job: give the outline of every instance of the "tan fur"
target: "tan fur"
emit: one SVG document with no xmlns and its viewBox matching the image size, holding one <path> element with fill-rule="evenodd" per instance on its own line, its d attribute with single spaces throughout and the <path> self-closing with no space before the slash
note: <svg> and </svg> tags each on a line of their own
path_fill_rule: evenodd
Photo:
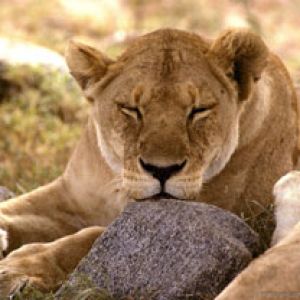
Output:
<svg viewBox="0 0 300 300">
<path fill-rule="evenodd" d="M 215 300 L 244 300 L 255 299 L 259 300 L 294 299 L 299 299 L 300 297 L 299 293 L 300 287 L 299 279 L 300 257 L 299 247 L 300 243 L 300 228 L 298 224 L 292 232 L 282 242 L 271 248 L 264 254 L 249 265 Z"/>
<path fill-rule="evenodd" d="M 9 252 L 27 243 L 50 241 L 72 234 L 88 226 L 106 226 L 119 214 L 130 199 L 139 200 L 153 196 L 161 191 L 160 182 L 144 169 L 142 161 L 160 168 L 175 166 L 183 168 L 165 182 L 165 192 L 182 200 L 204 201 L 246 216 L 259 212 L 272 203 L 272 187 L 278 178 L 293 168 L 293 155 L 296 151 L 297 130 L 297 117 L 295 93 L 286 70 L 277 58 L 269 52 L 261 39 L 253 33 L 243 30 L 229 30 L 210 43 L 197 35 L 177 30 L 164 29 L 139 37 L 114 63 L 97 50 L 75 42 L 71 43 L 66 56 L 72 74 L 81 86 L 86 96 L 92 103 L 89 121 L 63 175 L 51 184 L 0 205 L 0 228 L 8 232 Z M 40 260 L 31 265 L 31 270 L 52 268 L 47 261 L 42 265 Z M 65 237 L 68 248 L 73 240 Z M 49 247 L 54 254 L 56 248 L 54 243 Z M 21 268 L 20 273 L 31 276 Z M 6 266 L 6 258 L 0 268 Z M 13 252 L 9 257 L 14 261 Z M 192 111 L 203 107 L 202 111 Z M 259 206 L 251 205 L 259 202 Z"/>
<path fill-rule="evenodd" d="M 272 241 L 272 245 L 276 244 L 291 232 L 293 228 L 300 220 L 300 171 L 291 171 L 286 175 L 281 178 L 274 186 L 275 206 L 276 228 L 273 234 Z"/>
<path fill-rule="evenodd" d="M 275 202 L 276 228 L 272 240 L 274 246 L 254 261 L 239 275 L 229 285 L 215 300 L 233 300 L 237 299 L 241 300 L 256 299 L 260 300 L 269 299 L 300 299 L 300 283 L 299 279 L 300 259 L 300 171 L 292 171 L 279 179 L 274 188 Z"/>
</svg>

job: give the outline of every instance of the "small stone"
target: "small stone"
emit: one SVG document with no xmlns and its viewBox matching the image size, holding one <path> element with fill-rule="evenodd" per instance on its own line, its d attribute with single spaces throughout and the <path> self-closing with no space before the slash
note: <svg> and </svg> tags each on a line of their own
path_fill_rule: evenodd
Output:
<svg viewBox="0 0 300 300">
<path fill-rule="evenodd" d="M 14 197 L 15 195 L 15 194 L 5 187 L 1 186 L 0 187 L 0 202 L 3 201 L 7 200 Z"/>
<path fill-rule="evenodd" d="M 259 252 L 259 242 L 258 235 L 243 221 L 235 215 L 216 207 L 202 203 L 187 202 L 170 199 L 158 201 L 150 201 L 130 203 L 116 221 L 110 225 L 105 233 L 97 239 L 88 255 L 81 262 L 69 279 L 57 293 L 57 299 L 69 299 L 64 297 L 66 291 L 75 295 L 80 288 L 81 282 L 80 278 L 87 277 L 96 287 L 106 290 L 109 294 L 118 299 L 130 296 L 134 299 L 146 299 L 165 300 L 188 299 L 207 300 L 214 299 L 222 290 L 252 259 Z"/>
</svg>

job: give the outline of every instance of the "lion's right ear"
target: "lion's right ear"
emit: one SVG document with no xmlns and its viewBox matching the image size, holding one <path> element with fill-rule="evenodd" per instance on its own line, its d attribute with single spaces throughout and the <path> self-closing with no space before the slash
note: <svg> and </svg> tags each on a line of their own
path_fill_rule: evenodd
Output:
<svg viewBox="0 0 300 300">
<path fill-rule="evenodd" d="M 109 65 L 114 62 L 99 51 L 91 47 L 76 41 L 71 40 L 66 50 L 65 56 L 71 74 L 77 81 L 83 90 L 85 90 L 93 84 L 99 81 L 106 73 Z"/>
</svg>

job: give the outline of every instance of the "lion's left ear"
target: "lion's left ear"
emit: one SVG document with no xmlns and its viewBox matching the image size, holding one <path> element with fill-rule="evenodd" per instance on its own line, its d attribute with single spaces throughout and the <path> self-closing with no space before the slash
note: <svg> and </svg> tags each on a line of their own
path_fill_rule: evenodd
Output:
<svg viewBox="0 0 300 300">
<path fill-rule="evenodd" d="M 231 30 L 227 30 L 218 37 L 212 45 L 211 51 L 216 58 L 218 63 L 226 73 L 226 75 L 232 77 L 238 84 L 239 99 L 244 100 L 248 98 L 253 82 L 259 80 L 264 69 L 267 64 L 267 60 L 269 52 L 264 42 L 259 36 L 248 30 L 244 29 L 235 29 Z"/>
<path fill-rule="evenodd" d="M 77 81 L 84 91 L 94 83 L 100 80 L 106 73 L 108 69 L 109 65 L 114 62 L 99 51 L 91 47 L 76 41 L 71 40 L 66 50 L 65 55 L 68 66 L 71 74 Z"/>
</svg>

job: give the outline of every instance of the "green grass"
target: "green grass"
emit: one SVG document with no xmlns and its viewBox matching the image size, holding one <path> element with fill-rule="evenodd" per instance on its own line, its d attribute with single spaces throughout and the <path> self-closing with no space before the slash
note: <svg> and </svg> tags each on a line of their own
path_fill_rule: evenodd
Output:
<svg viewBox="0 0 300 300">
<path fill-rule="evenodd" d="M 72 281 L 76 286 L 75 290 L 74 287 L 66 284 L 59 292 L 59 297 L 55 297 L 55 293 L 43 293 L 37 289 L 31 286 L 26 287 L 15 295 L 14 296 L 13 300 L 53 300 L 57 299 L 62 300 L 150 300 L 152 299 L 151 295 L 145 298 L 141 296 L 137 293 L 132 296 L 127 296 L 120 298 L 116 298 L 111 296 L 109 292 L 104 289 L 101 289 L 95 286 L 95 285 L 87 276 L 82 274 L 78 274 Z"/>
<path fill-rule="evenodd" d="M 106 291 L 95 288 L 86 288 L 86 289 L 76 292 L 77 293 L 71 292 L 70 293 L 66 292 L 60 299 L 63 300 L 118 300 L 116 299 L 111 297 Z M 43 293 L 36 289 L 32 287 L 28 287 L 23 291 L 15 296 L 13 299 L 16 300 L 54 300 L 56 299 L 54 294 L 52 293 L 46 293 L 48 294 Z"/>
<path fill-rule="evenodd" d="M 61 296 L 60 300 L 117 300 L 109 295 L 105 290 L 102 290 L 98 288 L 92 287 L 87 287 L 84 289 L 78 290 L 76 293 L 67 291 Z M 21 292 L 14 296 L 13 300 L 53 300 L 57 299 L 54 293 L 48 293 L 46 294 L 32 287 L 27 287 Z"/>
<path fill-rule="evenodd" d="M 76 278 L 76 291 L 72 288 L 68 286 L 65 287 L 59 295 L 59 300 L 118 300 L 110 296 L 108 292 L 102 289 L 96 287 L 90 279 L 85 275 L 78 275 Z M 13 296 L 13 300 L 52 300 L 57 299 L 54 292 L 48 293 L 44 293 L 40 291 L 36 288 L 30 285 L 26 285 L 21 291 L 17 291 Z M 130 300 L 128 297 L 126 300 Z"/>
<path fill-rule="evenodd" d="M 87 113 L 87 105 L 80 95 L 79 90 L 72 79 L 62 72 L 40 67 L 16 66 L 15 67 L 3 68 L 0 74 L 1 85 L 6 87 L 0 99 L 0 185 L 6 186 L 16 193 L 23 193 L 50 181 L 59 175 L 63 170 L 72 149 L 81 132 Z"/>
</svg>

